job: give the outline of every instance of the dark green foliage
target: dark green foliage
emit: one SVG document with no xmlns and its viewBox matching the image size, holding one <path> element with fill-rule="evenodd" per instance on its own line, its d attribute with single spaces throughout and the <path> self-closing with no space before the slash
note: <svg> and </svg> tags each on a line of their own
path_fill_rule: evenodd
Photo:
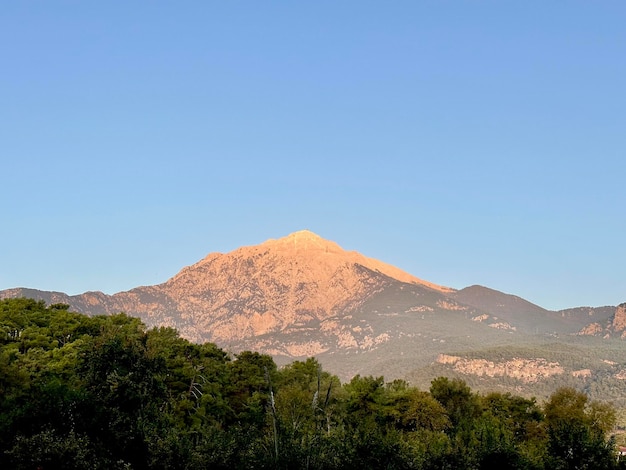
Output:
<svg viewBox="0 0 626 470">
<path fill-rule="evenodd" d="M 26 299 L 0 300 L 0 468 L 21 469 L 293 469 L 509 469 L 542 470 L 619 468 L 613 441 L 607 438 L 615 423 L 615 409 L 568 387 L 557 390 L 542 408 L 535 400 L 506 393 L 476 394 L 463 380 L 440 377 L 432 381 L 429 393 L 400 380 L 385 384 L 384 377 L 355 377 L 344 386 L 313 358 L 294 362 L 279 370 L 270 356 L 246 351 L 232 357 L 213 344 L 191 344 L 170 327 L 147 330 L 138 319 L 123 314 L 89 317 L 70 312 L 66 304 L 50 305 Z"/>
<path fill-rule="evenodd" d="M 17 436 L 12 447 L 6 451 L 14 470 L 28 470 L 36 468 L 48 468 L 74 470 L 87 470 L 97 468 L 108 468 L 102 465 L 103 462 L 95 457 L 90 441 L 87 437 L 78 435 L 73 432 L 66 434 L 60 434 L 53 429 L 44 429 L 43 431 L 33 434 L 27 437 L 22 435 Z"/>
<path fill-rule="evenodd" d="M 605 439 L 606 434 L 614 425 L 616 413 L 604 404 L 594 403 L 588 403 L 587 396 L 571 388 L 563 388 L 554 394 L 545 406 L 546 422 L 548 433 L 548 442 L 549 456 L 547 468 L 556 470 L 568 469 L 609 469 L 614 467 L 615 457 L 612 442 Z"/>
<path fill-rule="evenodd" d="M 444 406 L 452 423 L 452 430 L 460 430 L 471 426 L 480 413 L 480 407 L 478 397 L 474 395 L 469 387 L 466 383 L 458 379 L 449 379 L 445 377 L 440 377 L 432 381 L 430 389 L 431 395 Z"/>
</svg>

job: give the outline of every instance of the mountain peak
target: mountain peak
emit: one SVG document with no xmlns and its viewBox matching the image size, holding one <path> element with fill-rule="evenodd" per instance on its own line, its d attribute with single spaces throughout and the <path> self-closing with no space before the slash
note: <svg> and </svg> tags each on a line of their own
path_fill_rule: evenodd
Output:
<svg viewBox="0 0 626 470">
<path fill-rule="evenodd" d="M 322 239 L 322 237 L 321 237 L 315 233 L 307 229 L 302 229 L 304 230 L 297 231 L 290 234 L 282 238 L 288 238 L 286 239 L 295 238 L 318 239 Z"/>
<path fill-rule="evenodd" d="M 303 250 L 310 251 L 320 251 L 328 253 L 338 253 L 344 251 L 337 243 L 325 239 L 309 230 L 300 230 L 278 239 L 270 239 L 260 246 L 272 247 L 281 250 L 286 250 L 299 251 Z"/>
<path fill-rule="evenodd" d="M 303 242 L 304 243 L 327 243 L 328 241 L 324 239 L 320 236 L 309 230 L 305 229 L 303 230 L 297 231 L 279 239 L 291 243 Z"/>
</svg>

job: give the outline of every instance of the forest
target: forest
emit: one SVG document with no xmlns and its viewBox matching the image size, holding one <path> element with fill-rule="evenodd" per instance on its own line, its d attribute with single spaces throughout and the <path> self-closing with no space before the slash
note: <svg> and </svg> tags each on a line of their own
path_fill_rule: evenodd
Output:
<svg viewBox="0 0 626 470">
<path fill-rule="evenodd" d="M 620 461 L 613 435 L 616 411 L 612 405 L 596 401 L 572 387 L 561 387 L 545 401 L 504 393 L 476 393 L 460 378 L 434 377 L 427 391 L 400 380 L 386 382 L 384 377 L 356 376 L 344 384 L 312 358 L 278 368 L 270 356 L 251 351 L 231 354 L 210 343 L 196 344 L 183 339 L 174 328 L 148 328 L 138 319 L 123 313 L 91 317 L 70 311 L 69 306 L 22 298 L 0 300 L 0 469 L 340 469 L 529 469 L 545 470 L 626 468 L 626 461 Z"/>
</svg>

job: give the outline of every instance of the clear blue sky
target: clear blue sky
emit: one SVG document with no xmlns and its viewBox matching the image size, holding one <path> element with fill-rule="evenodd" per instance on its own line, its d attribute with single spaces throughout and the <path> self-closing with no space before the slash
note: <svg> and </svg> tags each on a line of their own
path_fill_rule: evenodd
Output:
<svg viewBox="0 0 626 470">
<path fill-rule="evenodd" d="M 0 17 L 0 289 L 20 286 L 78 294 L 91 289 L 110 293 L 162 282 L 213 251 L 225 252 L 307 228 L 349 249 L 391 263 L 419 277 L 456 288 L 480 284 L 520 296 L 550 309 L 626 302 L 626 3 L 622 1 L 419 1 L 375 2 L 359 0 L 302 2 L 214 1 L 49 1 L 3 2 Z"/>
</svg>

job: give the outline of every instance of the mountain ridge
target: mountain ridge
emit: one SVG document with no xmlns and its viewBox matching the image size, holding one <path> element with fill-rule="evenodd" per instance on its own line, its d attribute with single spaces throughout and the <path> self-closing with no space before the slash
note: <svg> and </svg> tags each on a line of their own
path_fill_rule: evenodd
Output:
<svg viewBox="0 0 626 470">
<path fill-rule="evenodd" d="M 355 374 L 416 375 L 415 370 L 431 371 L 433 367 L 459 368 L 464 362 L 463 354 L 513 344 L 547 344 L 554 341 L 579 341 L 588 336 L 621 339 L 626 329 L 626 310 L 619 307 L 582 307 L 552 312 L 517 296 L 476 285 L 458 290 L 425 281 L 384 262 L 350 251 L 307 230 L 302 230 L 284 237 L 222 253 L 210 253 L 196 263 L 185 267 L 161 284 L 139 287 L 109 295 L 96 291 L 75 295 L 22 288 L 0 290 L 0 298 L 25 296 L 52 303 L 67 303 L 76 311 L 92 315 L 122 312 L 141 318 L 148 327 L 175 327 L 183 337 L 196 342 L 211 341 L 235 354 L 246 349 L 269 353 L 280 363 L 314 355 L 344 378 Z M 543 364 L 540 356 L 526 360 L 525 364 Z M 439 357 L 456 357 L 455 362 L 439 363 Z M 516 363 L 512 357 L 507 364 Z"/>
</svg>

